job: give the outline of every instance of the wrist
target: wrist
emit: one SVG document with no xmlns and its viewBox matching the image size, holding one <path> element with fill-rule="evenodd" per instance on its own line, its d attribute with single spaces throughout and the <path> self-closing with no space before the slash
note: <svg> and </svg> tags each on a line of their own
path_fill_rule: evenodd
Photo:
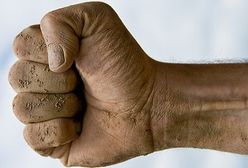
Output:
<svg viewBox="0 0 248 168">
<path fill-rule="evenodd" d="M 164 63 L 156 62 L 156 72 L 155 76 L 154 89 L 153 104 L 151 110 L 151 127 L 153 134 L 154 146 L 154 150 L 156 151 L 169 148 L 169 144 L 167 142 L 167 134 L 168 134 L 166 130 L 167 126 L 171 121 L 169 121 L 171 115 L 170 111 L 172 111 L 171 100 L 171 96 L 169 92 L 168 81 L 168 68 L 166 63 Z"/>
<path fill-rule="evenodd" d="M 248 71 L 248 64 L 224 64 L 202 65 L 176 64 L 156 63 L 157 72 L 154 87 L 154 93 L 153 104 L 151 112 L 151 124 L 154 137 L 154 146 L 155 150 L 159 150 L 177 147 L 188 147 L 205 148 L 240 153 L 244 153 L 243 146 L 247 143 L 248 135 L 246 129 L 248 127 L 247 120 L 248 77 L 243 75 Z"/>
<path fill-rule="evenodd" d="M 156 75 L 154 87 L 154 95 L 152 111 L 152 117 L 151 122 L 154 138 L 154 147 L 155 151 L 165 149 L 177 147 L 183 147 L 218 148 L 216 144 L 211 141 L 216 139 L 215 130 L 223 131 L 219 125 L 220 121 L 215 118 L 222 114 L 216 113 L 216 115 L 207 112 L 202 108 L 209 108 L 214 111 L 220 108 L 224 108 L 223 106 L 215 107 L 215 103 L 219 101 L 212 98 L 220 96 L 218 93 L 220 88 L 216 89 L 212 89 L 207 85 L 208 79 L 200 78 L 205 75 L 210 76 L 212 75 L 207 73 L 204 69 L 199 77 L 193 76 L 200 71 L 195 69 L 194 65 L 186 65 L 162 63 L 156 62 Z M 211 91 L 212 96 L 209 96 L 210 89 Z M 209 81 L 213 81 L 211 78 Z M 209 99 L 211 103 L 209 105 Z M 197 83 L 199 82 L 201 86 Z"/>
</svg>

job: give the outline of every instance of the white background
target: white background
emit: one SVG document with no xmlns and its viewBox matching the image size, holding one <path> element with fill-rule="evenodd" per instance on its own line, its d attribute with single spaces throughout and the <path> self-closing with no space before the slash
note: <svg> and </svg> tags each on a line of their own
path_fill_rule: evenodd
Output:
<svg viewBox="0 0 248 168">
<path fill-rule="evenodd" d="M 248 49 L 247 45 L 248 39 L 248 0 L 142 0 L 109 0 L 108 2 L 117 12 L 124 23 L 146 52 L 153 58 L 161 61 L 174 62 L 185 62 L 238 61 L 246 60 L 248 57 Z M 11 106 L 11 102 L 15 94 L 9 85 L 7 79 L 9 67 L 16 61 L 11 49 L 12 41 L 17 33 L 26 27 L 33 24 L 37 24 L 45 13 L 56 8 L 72 4 L 84 2 L 73 0 L 69 1 L 65 0 L 0 0 L 0 133 L 0 168 L 57 168 L 62 167 L 58 160 L 54 160 L 49 158 L 43 158 L 31 150 L 26 144 L 23 138 L 22 133 L 23 125 L 17 120 L 12 112 Z M 248 164 L 248 156 L 244 156 L 208 150 L 184 149 L 172 149 L 159 152 L 143 157 L 136 158 L 131 160 L 111 167 L 116 168 L 124 167 L 131 168 L 143 167 L 144 168 L 224 168 L 247 168 Z"/>
</svg>

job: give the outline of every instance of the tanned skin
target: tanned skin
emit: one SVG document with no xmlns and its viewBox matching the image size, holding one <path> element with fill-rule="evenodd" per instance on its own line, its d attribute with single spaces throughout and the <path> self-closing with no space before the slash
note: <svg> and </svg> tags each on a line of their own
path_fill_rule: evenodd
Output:
<svg viewBox="0 0 248 168">
<path fill-rule="evenodd" d="M 90 2 L 67 7 L 50 12 L 44 16 L 39 25 L 30 26 L 22 31 L 16 38 L 13 45 L 14 51 L 19 59 L 12 67 L 9 74 L 9 82 L 18 94 L 13 101 L 13 109 L 18 119 L 26 125 L 24 132 L 25 139 L 30 146 L 41 155 L 60 159 L 65 166 L 86 166 L 90 167 L 110 165 L 124 161 L 140 155 L 145 155 L 156 151 L 178 147 L 188 147 L 205 148 L 244 154 L 248 153 L 247 143 L 248 139 L 248 84 L 248 64 L 215 64 L 211 65 L 177 64 L 161 63 L 154 60 L 146 54 L 128 31 L 113 9 L 106 4 L 99 2 Z"/>
</svg>

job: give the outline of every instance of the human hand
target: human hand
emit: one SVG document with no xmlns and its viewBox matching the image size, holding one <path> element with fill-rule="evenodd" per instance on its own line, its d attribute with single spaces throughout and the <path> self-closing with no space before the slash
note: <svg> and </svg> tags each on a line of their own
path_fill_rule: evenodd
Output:
<svg viewBox="0 0 248 168">
<path fill-rule="evenodd" d="M 24 135 L 26 141 L 33 149 L 42 155 L 61 159 L 62 163 L 67 166 L 102 166 L 117 163 L 141 155 L 147 154 L 154 151 L 153 137 L 151 125 L 151 110 L 154 92 L 153 87 L 155 80 L 155 70 L 154 61 L 146 55 L 125 27 L 112 8 L 104 3 L 94 2 L 80 4 L 64 8 L 51 12 L 44 16 L 40 25 L 31 26 L 18 35 L 14 42 L 14 51 L 20 60 L 11 69 L 9 77 L 10 84 L 18 93 L 13 103 L 13 109 L 18 119 L 26 124 Z M 78 116 L 82 116 L 80 121 L 78 125 Z M 81 78 L 76 79 L 79 72 Z M 86 104 L 82 103 L 85 98 Z"/>
</svg>

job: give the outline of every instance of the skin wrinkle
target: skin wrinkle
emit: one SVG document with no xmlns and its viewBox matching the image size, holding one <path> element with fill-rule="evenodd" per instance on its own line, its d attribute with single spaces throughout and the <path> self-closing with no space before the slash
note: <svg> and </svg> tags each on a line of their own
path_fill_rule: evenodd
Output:
<svg viewBox="0 0 248 168">
<path fill-rule="evenodd" d="M 97 108 L 98 107 L 94 105 L 97 103 L 91 104 L 91 100 L 88 98 L 91 97 L 96 100 L 99 102 L 106 104 L 115 104 L 115 102 L 103 102 L 95 97 L 94 97 L 88 93 L 86 92 L 88 91 L 85 91 L 85 95 L 87 95 L 88 101 L 89 104 L 93 107 Z M 137 104 L 133 104 L 133 106 L 131 106 L 128 110 L 127 108 L 124 112 L 123 110 L 121 113 L 114 114 L 117 115 L 121 115 L 127 113 L 129 113 L 129 111 L 134 111 L 136 110 L 132 110 L 136 105 Z M 105 111 L 108 109 L 104 108 L 105 109 L 99 108 L 99 109 L 99 110 L 103 110 Z M 138 96 L 134 99 L 136 99 L 141 96 Z M 124 103 L 126 100 L 123 101 L 123 102 Z M 143 91 L 139 92 L 142 93 L 142 92 Z"/>
<path fill-rule="evenodd" d="M 79 21 L 75 22 L 74 23 L 74 19 L 70 18 L 67 17 L 71 15 L 66 15 L 59 13 L 56 12 L 58 11 L 52 11 L 54 12 L 50 12 L 45 15 L 41 20 L 41 25 L 43 22 L 46 23 L 55 22 L 55 24 L 60 24 L 62 20 L 64 24 L 65 22 L 65 25 L 62 25 L 66 27 L 71 31 L 73 32 L 78 36 L 80 36 L 79 32 L 80 32 L 81 28 L 82 29 L 83 24 L 80 22 L 83 20 L 77 20 Z M 78 30 L 76 28 L 75 30 L 75 23 L 77 23 L 76 25 L 82 25 L 82 26 L 80 26 Z M 58 32 L 61 34 L 61 33 L 65 34 L 63 36 L 67 33 L 62 32 Z M 64 38 L 62 38 L 60 39 L 64 40 Z M 45 38 L 45 40 L 47 39 L 49 38 Z M 73 20 L 73 23 L 70 22 L 72 22 Z M 42 31 L 42 26 L 41 29 Z M 67 19 L 64 19 L 65 18 Z"/>
<path fill-rule="evenodd" d="M 119 145 L 121 147 L 127 150 L 125 146 L 126 146 L 125 143 L 126 145 L 125 141 L 125 137 L 124 135 L 123 140 L 120 140 L 122 139 L 115 136 L 103 129 L 102 128 L 102 127 L 98 125 L 102 125 L 98 123 L 101 123 L 96 119 L 97 117 L 98 116 L 94 116 L 94 120 L 96 121 L 97 125 L 98 128 L 102 130 L 105 134 L 110 136 L 114 138 Z M 115 118 L 119 117 L 119 116 L 115 115 L 114 114 Z M 120 118 L 120 119 L 124 118 L 120 116 Z M 131 144 L 134 145 L 135 147 L 135 144 Z M 127 132 L 127 129 L 126 130 Z M 130 142 L 129 143 L 130 145 Z"/>
<path fill-rule="evenodd" d="M 98 123 L 100 123 L 96 118 L 96 116 L 91 119 L 93 119 L 97 122 L 94 123 L 96 123 L 98 128 L 102 131 L 104 131 L 102 132 L 108 136 L 111 136 L 117 143 L 118 145 L 119 143 L 119 147 L 122 148 L 123 148 L 128 151 L 129 150 L 125 145 L 125 139 L 122 140 L 114 135 L 113 135 L 107 131 L 101 128 L 104 128 L 100 125 L 103 125 Z M 129 144 L 130 146 L 130 141 Z M 106 151 L 105 153 L 107 153 Z"/>
</svg>

